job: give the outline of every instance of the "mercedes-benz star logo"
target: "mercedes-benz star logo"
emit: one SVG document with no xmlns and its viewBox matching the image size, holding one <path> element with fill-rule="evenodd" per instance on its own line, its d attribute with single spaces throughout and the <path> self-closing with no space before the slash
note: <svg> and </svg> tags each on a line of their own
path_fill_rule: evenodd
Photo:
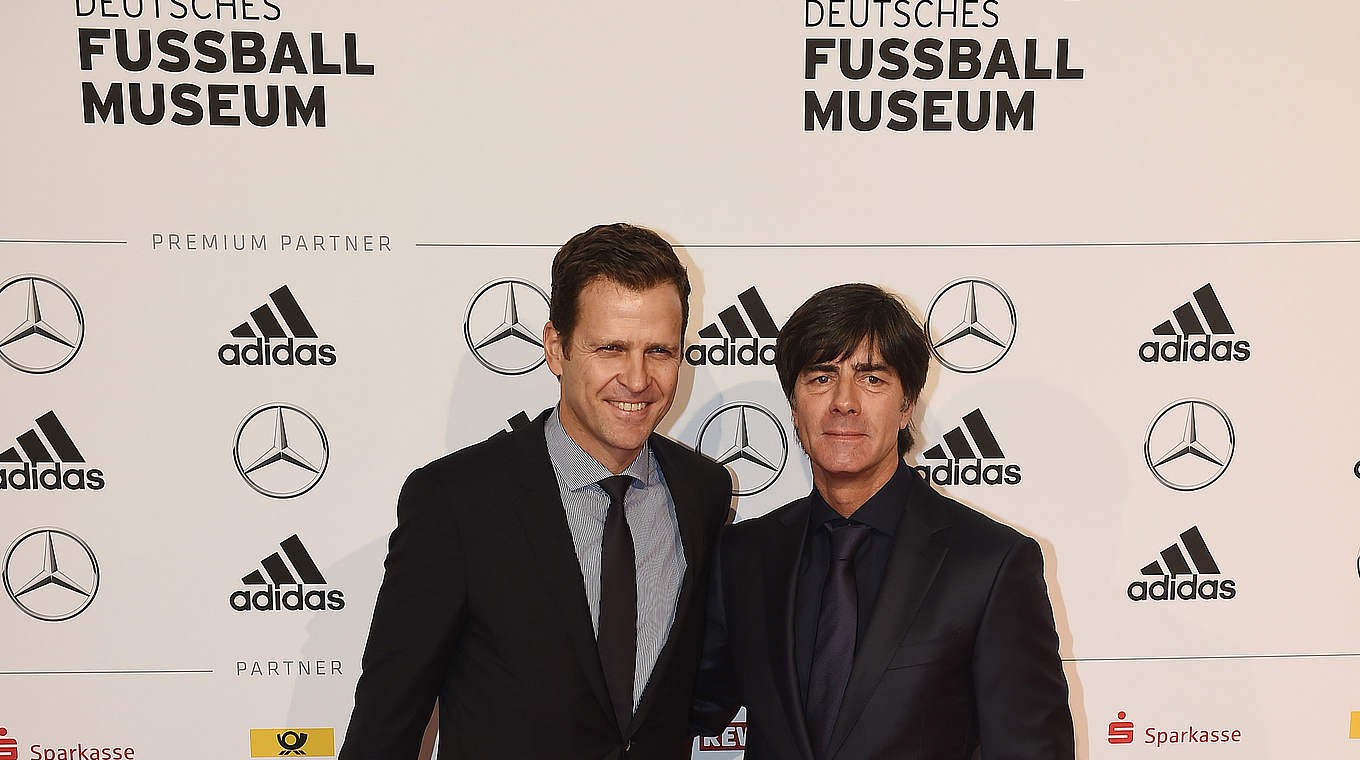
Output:
<svg viewBox="0 0 1360 760">
<path fill-rule="evenodd" d="M 1148 430 L 1144 449 L 1146 462 L 1154 476 L 1164 485 L 1175 490 L 1186 491 L 1198 490 L 1214 482 L 1227 468 L 1232 458 L 1235 446 L 1235 436 L 1231 422 L 1223 410 L 1210 402 L 1199 399 L 1183 399 L 1168 405 L 1155 417 Z"/>
<path fill-rule="evenodd" d="M 547 322 L 548 298 L 544 291 L 532 282 L 514 277 L 494 281 L 482 287 L 469 302 L 465 316 L 464 332 L 467 343 L 475 358 L 486 368 L 503 375 L 518 375 L 528 373 L 544 363 L 545 359 L 541 337 L 542 326 Z"/>
<path fill-rule="evenodd" d="M 23 612 L 37 619 L 47 621 L 63 621 L 74 617 L 84 611 L 92 602 L 98 590 L 100 574 L 94 553 L 81 538 L 64 530 L 48 527 L 29 530 L 12 543 L 4 559 L 3 580 L 7 594 Z"/>
<path fill-rule="evenodd" d="M 992 367 L 1004 357 L 1014 342 L 1017 322 L 1014 305 L 1004 290 L 988 280 L 977 278 L 963 278 L 955 281 L 944 287 L 934 298 L 927 314 L 926 329 L 932 351 L 944 366 L 961 373 L 977 373 Z"/>
<path fill-rule="evenodd" d="M 695 448 L 733 471 L 733 494 L 737 496 L 750 496 L 768 488 L 778 477 L 785 466 L 789 448 L 787 435 L 783 427 L 773 413 L 761 406 L 747 402 L 732 402 L 722 406 L 710 414 L 700 426 Z"/>
<path fill-rule="evenodd" d="M 71 361 L 82 345 L 84 334 L 84 319 L 79 304 L 69 290 L 55 280 L 35 274 L 25 274 L 11 278 L 0 285 L 0 359 L 16 369 L 31 374 L 49 373 L 59 369 Z"/>
<path fill-rule="evenodd" d="M 274 403 L 261 406 L 249 413 L 237 429 L 233 454 L 238 471 L 248 484 L 261 494 L 275 498 L 292 498 L 307 492 L 320 480 L 326 469 L 329 456 L 329 446 L 324 430 L 316 417 L 300 407 L 281 403 Z"/>
</svg>

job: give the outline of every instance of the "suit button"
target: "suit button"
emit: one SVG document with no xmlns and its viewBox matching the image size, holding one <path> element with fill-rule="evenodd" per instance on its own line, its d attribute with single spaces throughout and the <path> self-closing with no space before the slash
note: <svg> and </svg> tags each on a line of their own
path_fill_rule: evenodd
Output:
<svg viewBox="0 0 1360 760">
<path fill-rule="evenodd" d="M 625 745 L 624 749 L 625 753 L 631 750 L 631 740 L 628 740 Z"/>
</svg>

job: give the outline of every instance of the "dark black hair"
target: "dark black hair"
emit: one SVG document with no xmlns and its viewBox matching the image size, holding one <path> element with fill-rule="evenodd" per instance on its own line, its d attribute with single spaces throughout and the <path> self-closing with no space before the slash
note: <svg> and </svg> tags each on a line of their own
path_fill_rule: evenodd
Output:
<svg viewBox="0 0 1360 760">
<path fill-rule="evenodd" d="M 564 354 L 569 354 L 570 338 L 579 314 L 579 296 L 583 289 L 596 278 L 603 278 L 633 291 L 643 291 L 667 283 L 673 284 L 678 292 L 682 308 L 682 337 L 688 321 L 690 285 L 687 273 L 670 244 L 650 229 L 622 223 L 595 226 L 574 236 L 558 250 L 553 262 L 549 319 L 562 338 Z"/>
<path fill-rule="evenodd" d="M 907 402 L 915 403 L 925 385 L 929 365 L 930 348 L 924 329 L 911 315 L 900 298 L 874 285 L 855 283 L 834 286 L 816 293 L 793 313 L 780 331 L 776 342 L 775 365 L 786 398 L 792 403 L 794 383 L 806 367 L 829 362 L 839 362 L 850 356 L 866 339 L 874 352 L 896 372 L 903 386 Z M 914 442 L 909 427 L 898 431 L 898 455 L 905 454 Z"/>
</svg>

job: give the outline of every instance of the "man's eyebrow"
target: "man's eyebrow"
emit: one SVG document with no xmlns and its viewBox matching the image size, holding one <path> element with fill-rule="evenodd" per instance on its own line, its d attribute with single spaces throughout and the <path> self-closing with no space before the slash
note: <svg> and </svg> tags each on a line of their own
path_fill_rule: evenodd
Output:
<svg viewBox="0 0 1360 760">
<path fill-rule="evenodd" d="M 664 341 L 653 341 L 642 343 L 622 338 L 610 338 L 602 336 L 582 336 L 583 345 L 594 347 L 613 345 L 628 348 L 640 345 L 644 348 L 665 348 L 673 350 L 678 348 L 679 343 Z"/>
<path fill-rule="evenodd" d="M 852 365 L 855 372 L 883 372 L 890 369 L 888 365 L 878 362 L 863 362 Z"/>
<path fill-rule="evenodd" d="M 806 366 L 799 374 L 820 373 L 837 373 L 839 369 L 837 364 L 830 362 L 824 362 Z"/>
</svg>

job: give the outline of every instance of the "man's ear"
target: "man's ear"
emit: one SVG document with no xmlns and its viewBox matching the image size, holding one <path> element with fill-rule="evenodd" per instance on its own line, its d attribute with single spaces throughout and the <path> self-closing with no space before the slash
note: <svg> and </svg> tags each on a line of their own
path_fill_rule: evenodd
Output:
<svg viewBox="0 0 1360 760">
<path fill-rule="evenodd" d="M 566 352 L 562 337 L 551 321 L 544 325 L 542 336 L 546 362 L 551 372 L 556 376 L 561 377 L 563 368 L 563 364 L 566 359 Z"/>
<path fill-rule="evenodd" d="M 912 401 L 904 399 L 904 403 L 902 408 L 899 429 L 906 429 L 910 423 L 912 413 L 914 409 L 915 403 Z"/>
</svg>

